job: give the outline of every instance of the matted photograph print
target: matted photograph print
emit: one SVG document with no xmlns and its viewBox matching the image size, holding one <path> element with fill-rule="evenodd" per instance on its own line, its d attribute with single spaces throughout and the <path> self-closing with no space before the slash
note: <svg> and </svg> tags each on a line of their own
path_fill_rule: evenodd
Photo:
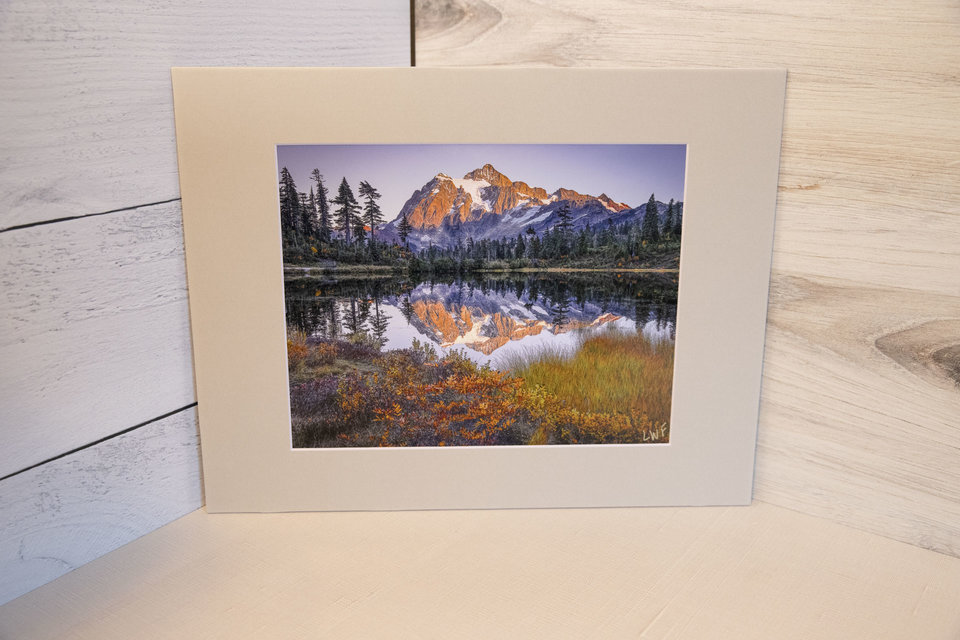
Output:
<svg viewBox="0 0 960 640">
<path fill-rule="evenodd" d="M 334 510 L 535 508 L 747 504 L 751 501 L 785 82 L 784 70 L 477 69 L 182 69 L 173 72 L 184 231 L 206 507 L 210 512 Z M 450 91 L 450 86 L 488 86 L 485 93 Z M 556 87 L 576 87 L 556 100 Z"/>
<path fill-rule="evenodd" d="M 680 258 L 684 213 L 685 145 L 438 144 L 356 145 L 281 145 L 277 147 L 278 194 L 283 263 L 292 446 L 296 448 L 621 444 L 669 443 Z"/>
</svg>

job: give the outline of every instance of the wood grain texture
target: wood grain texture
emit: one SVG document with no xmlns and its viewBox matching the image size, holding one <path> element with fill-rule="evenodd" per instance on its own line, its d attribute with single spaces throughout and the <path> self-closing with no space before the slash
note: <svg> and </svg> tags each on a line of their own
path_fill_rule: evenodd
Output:
<svg viewBox="0 0 960 640">
<path fill-rule="evenodd" d="M 14 0 L 0 4 L 0 140 L 0 228 L 66 216 L 103 211 L 178 197 L 178 190 L 170 78 L 170 66 L 273 66 L 408 65 L 410 60 L 409 4 L 404 0 L 294 0 L 278 4 L 238 3 L 222 0 L 101 3 L 96 0 L 80 0 L 66 4 L 52 1 Z"/>
<path fill-rule="evenodd" d="M 959 363 L 944 347 L 960 343 L 960 296 L 933 295 L 923 291 L 859 286 L 846 280 L 835 281 L 806 279 L 781 274 L 772 284 L 761 406 L 755 497 L 960 557 L 960 390 L 951 376 Z"/>
<path fill-rule="evenodd" d="M 960 560 L 772 506 L 759 503 L 747 508 L 525 510 L 368 513 L 321 513 L 209 515 L 200 510 L 0 608 L 0 637 L 91 639 L 133 637 L 166 638 L 509 638 L 790 639 L 953 640 L 960 634 Z"/>
<path fill-rule="evenodd" d="M 0 477 L 194 402 L 193 380 L 180 206 L 174 203 L 0 233 L 0 297 L 4 311 L 0 321 L 0 362 L 11 363 L 0 370 Z"/>
<path fill-rule="evenodd" d="M 0 483 L 0 603 L 6 602 L 199 507 L 202 501 L 195 408 L 191 408 L 128 433 L 25 472 Z"/>
<path fill-rule="evenodd" d="M 609 0 L 591 3 L 514 0 L 418 0 L 418 65 L 494 65 L 696 67 L 787 67 L 788 79 L 755 491 L 757 498 L 953 555 L 960 555 L 960 290 L 960 76 L 960 18 L 955 4 L 944 0 L 916 3 L 888 0 L 871 5 L 869 12 L 853 4 L 727 1 L 706 5 L 684 1 L 656 4 Z"/>
</svg>

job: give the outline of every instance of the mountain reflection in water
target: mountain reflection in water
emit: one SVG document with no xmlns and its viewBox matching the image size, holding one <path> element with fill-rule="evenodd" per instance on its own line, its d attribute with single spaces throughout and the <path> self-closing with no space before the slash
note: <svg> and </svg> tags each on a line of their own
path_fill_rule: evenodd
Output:
<svg viewBox="0 0 960 640">
<path fill-rule="evenodd" d="M 562 351 L 574 348 L 583 335 L 609 328 L 625 331 L 641 331 L 651 339 L 674 338 L 676 311 L 677 273 L 587 272 L 541 272 L 487 275 L 462 278 L 418 278 L 409 276 L 298 278 L 285 281 L 287 325 L 309 336 L 331 339 L 363 334 L 385 349 L 409 348 L 415 340 L 431 344 L 441 354 L 456 348 L 473 361 L 495 367 L 519 353 L 543 350 Z"/>
</svg>

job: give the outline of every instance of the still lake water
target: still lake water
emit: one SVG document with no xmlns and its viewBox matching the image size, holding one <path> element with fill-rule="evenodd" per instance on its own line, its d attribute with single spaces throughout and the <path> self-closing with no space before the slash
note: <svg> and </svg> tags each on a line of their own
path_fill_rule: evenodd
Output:
<svg viewBox="0 0 960 640">
<path fill-rule="evenodd" d="M 365 277 L 312 277 L 285 280 L 286 317 L 289 328 L 324 339 L 346 339 L 355 334 L 363 334 L 386 350 L 408 348 L 416 341 L 429 344 L 441 355 L 456 348 L 473 361 L 496 368 L 518 354 L 548 350 L 571 351 L 584 335 L 606 330 L 639 331 L 651 339 L 674 339 L 677 302 L 677 273 L 594 272 L 525 272 L 505 274 L 474 274 L 464 277 L 369 276 Z"/>
</svg>

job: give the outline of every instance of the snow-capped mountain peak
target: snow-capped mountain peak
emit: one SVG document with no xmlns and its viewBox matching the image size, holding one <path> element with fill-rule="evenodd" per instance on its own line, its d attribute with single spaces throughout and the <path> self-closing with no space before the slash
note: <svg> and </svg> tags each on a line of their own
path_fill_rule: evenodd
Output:
<svg viewBox="0 0 960 640">
<path fill-rule="evenodd" d="M 476 240 L 514 237 L 532 227 L 539 234 L 557 224 L 557 212 L 563 207 L 568 211 L 574 229 L 609 221 L 623 222 L 642 216 L 645 203 L 634 209 L 625 203 L 615 201 L 604 193 L 599 196 L 583 194 L 571 189 L 560 188 L 551 193 L 540 187 L 533 187 L 522 181 L 513 181 L 490 164 L 486 164 L 457 179 L 441 171 L 410 196 L 393 221 L 384 226 L 378 235 L 385 239 L 396 238 L 398 221 L 405 215 L 414 232 L 407 240 L 417 249 L 430 244 L 446 248 L 469 238 Z"/>
</svg>

